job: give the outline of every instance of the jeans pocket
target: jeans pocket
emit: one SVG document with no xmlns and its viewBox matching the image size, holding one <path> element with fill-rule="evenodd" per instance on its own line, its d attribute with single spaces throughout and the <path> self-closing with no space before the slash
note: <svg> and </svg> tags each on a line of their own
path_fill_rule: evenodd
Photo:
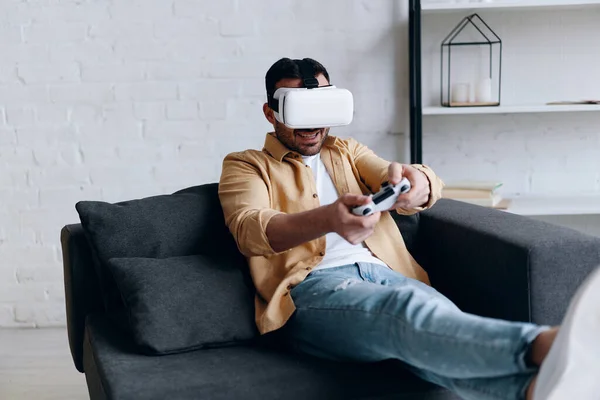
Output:
<svg viewBox="0 0 600 400">
<path fill-rule="evenodd" d="M 370 281 L 369 276 L 369 275 L 361 265 L 357 263 L 356 266 L 359 277 L 364 281 Z"/>
</svg>

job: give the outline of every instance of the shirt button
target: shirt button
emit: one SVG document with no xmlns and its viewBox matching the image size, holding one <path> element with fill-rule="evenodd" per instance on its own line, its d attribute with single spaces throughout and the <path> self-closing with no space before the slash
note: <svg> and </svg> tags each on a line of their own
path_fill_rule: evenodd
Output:
<svg viewBox="0 0 600 400">
<path fill-rule="evenodd" d="M 313 194 L 313 198 L 317 198 L 319 196 L 316 194 L 317 193 Z"/>
</svg>

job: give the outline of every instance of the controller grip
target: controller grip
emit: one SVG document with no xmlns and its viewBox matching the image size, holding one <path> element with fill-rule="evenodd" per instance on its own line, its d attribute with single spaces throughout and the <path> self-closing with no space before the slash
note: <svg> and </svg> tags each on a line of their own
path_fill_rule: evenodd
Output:
<svg viewBox="0 0 600 400">
<path fill-rule="evenodd" d="M 400 185 L 400 194 L 404 194 L 411 190 L 411 186 L 410 182 L 407 178 L 403 178 L 399 183 L 398 185 Z"/>
<path fill-rule="evenodd" d="M 373 214 L 373 210 L 374 208 L 372 204 L 373 203 L 370 203 L 365 205 L 353 208 L 352 213 L 358 216 L 367 216 Z"/>
<path fill-rule="evenodd" d="M 412 188 L 410 182 L 407 178 L 403 178 L 399 183 L 390 187 L 389 181 L 382 184 L 382 188 L 374 197 L 374 201 L 372 201 L 368 204 L 351 209 L 353 214 L 359 216 L 367 216 L 372 214 L 376 211 L 382 210 L 389 206 L 393 205 L 399 195 L 406 193 Z"/>
</svg>

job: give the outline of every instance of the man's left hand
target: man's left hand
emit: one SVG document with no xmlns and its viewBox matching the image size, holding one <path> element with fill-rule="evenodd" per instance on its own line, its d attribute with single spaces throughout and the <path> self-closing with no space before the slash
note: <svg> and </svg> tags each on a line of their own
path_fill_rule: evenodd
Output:
<svg viewBox="0 0 600 400">
<path fill-rule="evenodd" d="M 410 191 L 399 196 L 395 204 L 389 209 L 395 209 L 399 208 L 408 209 L 412 209 L 423 206 L 429 201 L 430 191 L 430 184 L 426 175 L 421 171 L 409 165 L 401 164 L 396 162 L 392 162 L 389 167 L 388 172 L 388 182 L 391 184 L 398 184 L 404 176 L 410 181 L 411 185 Z"/>
</svg>

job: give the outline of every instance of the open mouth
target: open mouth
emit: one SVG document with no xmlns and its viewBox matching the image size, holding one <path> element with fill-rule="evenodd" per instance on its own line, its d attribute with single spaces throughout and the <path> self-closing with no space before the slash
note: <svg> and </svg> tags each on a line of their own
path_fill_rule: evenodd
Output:
<svg viewBox="0 0 600 400">
<path fill-rule="evenodd" d="M 321 131 L 321 129 L 303 129 L 299 130 L 296 130 L 295 134 L 300 138 L 304 140 L 309 140 L 314 139 L 318 136 Z"/>
</svg>

